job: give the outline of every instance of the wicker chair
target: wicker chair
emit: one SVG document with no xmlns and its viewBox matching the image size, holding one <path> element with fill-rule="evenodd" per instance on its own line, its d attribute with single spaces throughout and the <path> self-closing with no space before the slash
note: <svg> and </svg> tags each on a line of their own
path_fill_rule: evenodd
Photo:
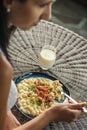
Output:
<svg viewBox="0 0 87 130">
<path fill-rule="evenodd" d="M 13 64 L 14 72 L 14 79 L 15 79 L 23 74 L 34 71 L 37 72 L 41 72 L 46 73 L 57 78 L 58 79 L 69 89 L 71 95 L 74 99 L 78 101 L 78 100 L 87 101 L 87 93 L 86 95 L 87 89 L 87 40 L 71 31 L 65 28 L 60 26 L 53 23 L 42 20 L 36 27 L 34 27 L 30 30 L 25 32 L 19 29 L 18 28 L 12 36 L 11 35 L 10 44 L 8 50 L 12 64 Z M 57 56 L 55 65 L 50 69 L 49 70 L 44 72 L 44 71 L 40 69 L 38 62 L 38 57 L 40 50 L 44 44 L 50 44 L 55 46 L 57 50 Z M 49 130 L 86 130 L 87 128 L 87 114 L 85 114 L 81 116 L 79 120 L 70 124 L 62 122 L 53 122 L 44 129 Z M 23 117 L 23 119 L 21 119 L 23 124 L 25 122 Z"/>
</svg>

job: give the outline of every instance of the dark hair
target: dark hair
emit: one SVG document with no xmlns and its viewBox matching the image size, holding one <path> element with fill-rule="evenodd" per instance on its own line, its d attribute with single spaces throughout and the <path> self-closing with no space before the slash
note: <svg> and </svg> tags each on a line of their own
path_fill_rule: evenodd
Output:
<svg viewBox="0 0 87 130">
<path fill-rule="evenodd" d="M 8 23 L 7 14 L 8 16 L 6 9 L 3 4 L 3 1 L 5 0 L 0 0 L 0 47 L 6 56 L 8 60 L 9 59 L 9 55 L 8 54 L 7 49 L 9 42 L 10 35 L 11 33 L 15 28 L 13 25 L 11 28 L 8 28 Z M 17 0 L 22 3 L 23 3 L 27 1 L 28 0 Z M 8 0 L 8 2 L 11 2 L 13 0 Z"/>
<path fill-rule="evenodd" d="M 0 0 L 0 46 L 2 50 L 8 59 L 8 56 L 7 49 L 6 49 L 8 45 L 9 41 L 8 27 L 7 22 L 7 15 L 5 7 L 3 5 L 3 0 Z"/>
</svg>

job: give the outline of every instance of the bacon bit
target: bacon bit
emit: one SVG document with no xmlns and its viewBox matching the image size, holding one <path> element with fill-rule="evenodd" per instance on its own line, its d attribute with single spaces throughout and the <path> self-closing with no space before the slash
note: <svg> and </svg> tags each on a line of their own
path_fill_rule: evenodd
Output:
<svg viewBox="0 0 87 130">
<path fill-rule="evenodd" d="M 41 90 L 45 92 L 47 91 L 47 88 L 42 87 Z"/>
<path fill-rule="evenodd" d="M 51 101 L 50 100 L 49 97 L 45 99 L 46 104 L 47 103 Z"/>
<path fill-rule="evenodd" d="M 39 101 L 41 101 L 42 103 L 43 99 L 42 97 L 38 97 Z"/>
<path fill-rule="evenodd" d="M 35 87 L 35 92 L 38 94 L 41 92 L 36 88 Z"/>
<path fill-rule="evenodd" d="M 51 96 L 49 97 L 50 101 L 53 101 L 53 98 Z"/>
<path fill-rule="evenodd" d="M 28 93 L 27 96 L 29 97 L 31 94 L 32 93 Z"/>
<path fill-rule="evenodd" d="M 45 97 L 45 103 L 51 102 L 52 101 L 52 97 L 48 95 L 49 96 Z"/>
<path fill-rule="evenodd" d="M 47 98 L 48 96 L 48 94 L 44 93 L 44 97 Z"/>
<path fill-rule="evenodd" d="M 41 97 L 45 94 L 44 93 L 43 91 L 40 91 L 39 94 Z"/>
<path fill-rule="evenodd" d="M 37 89 L 40 90 L 41 90 L 41 86 L 37 86 Z"/>
</svg>

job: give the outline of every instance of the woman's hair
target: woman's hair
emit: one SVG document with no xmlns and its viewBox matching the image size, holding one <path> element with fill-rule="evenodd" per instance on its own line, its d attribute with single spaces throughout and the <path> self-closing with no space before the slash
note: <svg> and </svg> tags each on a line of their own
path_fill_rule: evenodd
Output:
<svg viewBox="0 0 87 130">
<path fill-rule="evenodd" d="M 11 27 L 13 28 L 8 28 L 8 19 L 7 18 L 8 14 L 5 7 L 4 8 L 3 1 L 5 0 L 0 0 L 0 47 L 6 56 L 9 61 L 9 56 L 7 50 L 7 49 L 9 42 L 10 35 L 12 31 L 13 29 L 14 31 L 14 26 Z M 27 1 L 28 0 L 17 0 L 22 3 L 23 3 Z M 11 2 L 13 0 L 8 0 L 8 2 Z"/>
<path fill-rule="evenodd" d="M 8 59 L 8 57 L 7 48 L 9 40 L 8 27 L 7 22 L 8 24 L 7 19 L 7 14 L 6 9 L 3 5 L 3 0 L 0 0 L 0 46 L 2 50 Z"/>
</svg>

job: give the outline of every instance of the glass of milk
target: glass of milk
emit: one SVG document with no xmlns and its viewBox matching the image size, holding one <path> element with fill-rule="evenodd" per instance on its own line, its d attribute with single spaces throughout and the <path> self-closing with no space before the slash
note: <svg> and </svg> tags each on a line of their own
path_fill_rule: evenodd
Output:
<svg viewBox="0 0 87 130">
<path fill-rule="evenodd" d="M 40 54 L 39 55 L 39 64 L 42 69 L 47 70 L 52 67 L 55 63 L 56 55 L 56 48 L 54 46 L 50 45 L 44 45 L 42 49 L 41 50 Z"/>
</svg>

